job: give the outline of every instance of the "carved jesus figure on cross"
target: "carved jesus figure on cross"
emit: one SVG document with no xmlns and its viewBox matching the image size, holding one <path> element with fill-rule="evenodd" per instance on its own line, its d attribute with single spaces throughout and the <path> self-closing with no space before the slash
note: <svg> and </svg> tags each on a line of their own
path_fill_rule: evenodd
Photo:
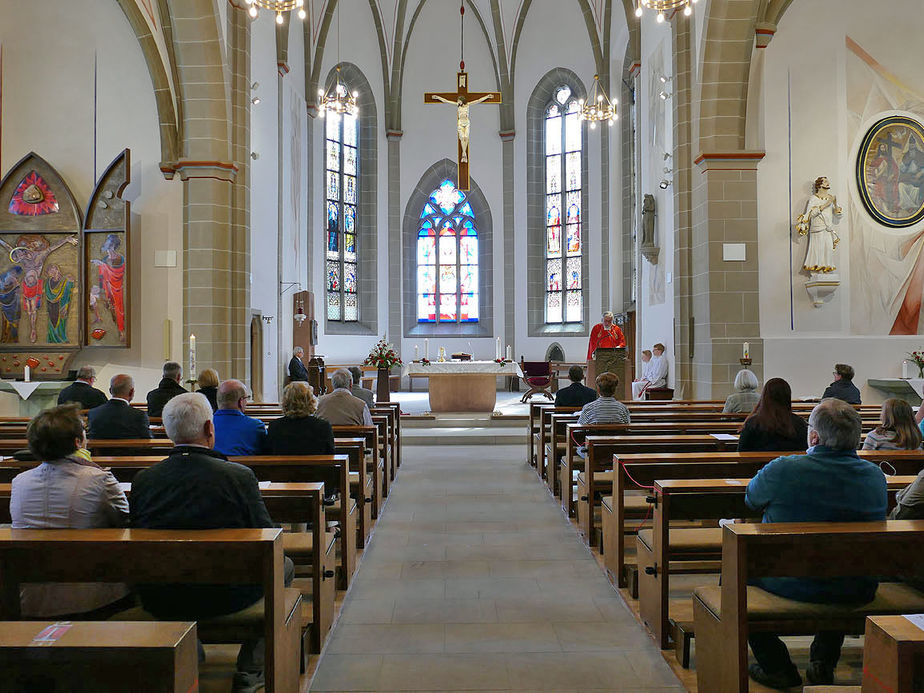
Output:
<svg viewBox="0 0 924 693">
<path fill-rule="evenodd" d="M 458 189 L 467 191 L 470 187 L 469 176 L 469 158 L 468 154 L 471 128 L 469 109 L 472 105 L 482 103 L 501 104 L 501 96 L 500 92 L 469 92 L 467 88 L 467 73 L 463 71 L 457 73 L 457 92 L 438 93 L 428 92 L 423 95 L 425 104 L 443 103 L 457 106 L 457 125 L 459 174 Z"/>
</svg>

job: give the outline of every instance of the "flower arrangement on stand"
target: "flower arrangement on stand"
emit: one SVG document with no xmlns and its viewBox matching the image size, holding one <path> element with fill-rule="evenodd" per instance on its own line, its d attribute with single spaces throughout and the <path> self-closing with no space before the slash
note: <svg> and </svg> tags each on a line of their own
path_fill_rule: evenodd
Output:
<svg viewBox="0 0 924 693">
<path fill-rule="evenodd" d="M 376 401 L 381 402 L 390 401 L 390 372 L 393 367 L 403 365 L 403 362 L 391 344 L 387 343 L 384 336 L 372 349 L 363 363 L 367 366 L 374 366 L 377 370 L 377 376 Z"/>
<path fill-rule="evenodd" d="M 918 369 L 918 378 L 924 378 L 924 351 L 913 351 L 908 353 L 911 361 L 915 364 Z"/>
</svg>

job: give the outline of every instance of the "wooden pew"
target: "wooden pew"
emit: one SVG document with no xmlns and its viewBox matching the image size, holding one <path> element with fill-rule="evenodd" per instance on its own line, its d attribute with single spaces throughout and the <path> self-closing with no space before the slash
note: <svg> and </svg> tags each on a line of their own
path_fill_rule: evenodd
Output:
<svg viewBox="0 0 924 693">
<path fill-rule="evenodd" d="M 389 416 L 385 414 L 379 415 L 372 415 L 373 423 L 378 428 L 378 453 L 383 467 L 382 474 L 382 492 L 383 504 L 385 498 L 387 498 L 394 475 L 393 471 L 394 463 L 391 451 L 391 428 Z"/>
<path fill-rule="evenodd" d="M 721 531 L 719 527 L 698 529 L 670 528 L 672 522 L 680 520 L 717 520 L 724 518 L 760 520 L 761 513 L 748 508 L 744 501 L 747 484 L 763 464 L 759 462 L 725 462 L 702 465 L 704 469 L 698 470 L 700 478 L 675 478 L 655 481 L 653 496 L 653 529 L 640 531 L 636 537 L 639 590 L 639 605 L 640 617 L 662 649 L 670 648 L 672 635 L 679 659 L 686 668 L 689 662 L 689 642 L 692 635 L 692 624 L 678 621 L 676 630 L 672 633 L 669 615 L 670 573 L 717 572 L 719 566 L 707 563 L 721 558 Z M 916 476 L 887 476 L 887 487 L 892 496 L 912 482 Z M 669 476 L 676 477 L 689 470 L 682 468 Z M 743 473 L 747 478 L 734 478 Z M 691 569 L 690 563 L 696 561 L 696 566 Z"/>
<path fill-rule="evenodd" d="M 308 585 L 293 583 L 293 587 L 300 588 L 304 601 L 310 601 L 312 608 L 310 639 L 311 652 L 318 653 L 333 622 L 335 593 L 334 578 L 336 535 L 327 531 L 323 516 L 324 485 L 320 483 L 286 483 L 260 482 L 261 495 L 271 517 L 275 522 L 291 524 L 307 524 L 311 526 L 310 532 L 286 532 L 283 536 L 284 551 L 298 564 L 307 558 L 311 581 Z M 11 483 L 0 483 L 0 524 L 11 523 L 10 510 Z M 123 482 L 122 487 L 127 496 L 131 496 L 131 483 Z"/>
<path fill-rule="evenodd" d="M 0 671 L 4 672 L 0 691 L 64 691 L 104 693 L 122 693 L 129 684 L 134 693 L 188 693 L 198 688 L 198 664 L 195 622 L 143 622 L 129 623 L 84 621 L 63 623 L 46 621 L 0 621 Z"/>
<path fill-rule="evenodd" d="M 366 470 L 365 437 L 355 438 L 335 438 L 335 454 L 346 454 L 349 458 L 350 480 L 350 493 L 357 506 L 357 532 L 356 545 L 358 549 L 364 548 L 371 534 L 372 526 L 372 511 L 374 487 L 374 477 Z"/>
<path fill-rule="evenodd" d="M 373 474 L 374 490 L 372 501 L 371 514 L 374 519 L 378 519 L 379 513 L 383 506 L 384 482 L 384 467 L 383 462 L 380 455 L 378 426 L 351 426 L 332 426 L 335 438 L 350 438 L 363 437 L 365 440 L 367 456 L 371 456 L 371 462 L 367 460 L 367 470 Z"/>
<path fill-rule="evenodd" d="M 722 581 L 720 587 L 701 587 L 694 591 L 693 608 L 697 642 L 697 690 L 718 693 L 745 693 L 749 690 L 747 636 L 750 631 L 766 631 L 787 635 L 807 635 L 822 631 L 841 631 L 850 634 L 862 634 L 866 616 L 924 612 L 924 594 L 898 582 L 880 583 L 875 601 L 863 606 L 807 604 L 781 598 L 749 585 L 755 579 L 765 577 L 812 577 L 817 578 L 877 576 L 884 580 L 899 580 L 924 573 L 924 554 L 920 550 L 924 521 L 883 521 L 863 523 L 794 523 L 725 525 L 722 536 Z"/>
<path fill-rule="evenodd" d="M 803 453 L 759 452 L 724 452 L 705 450 L 684 450 L 677 448 L 675 452 L 646 452 L 634 454 L 622 453 L 614 455 L 613 482 L 613 495 L 602 499 L 601 507 L 603 531 L 604 567 L 609 577 L 620 587 L 628 587 L 625 556 L 626 519 L 643 519 L 647 514 L 647 507 L 639 514 L 636 507 L 628 506 L 625 499 L 628 490 L 638 491 L 641 487 L 652 487 L 656 479 L 683 478 L 697 478 L 696 467 L 709 463 L 738 462 L 765 463 L 782 455 Z M 860 450 L 857 454 L 862 458 L 878 464 L 888 463 L 898 475 L 916 474 L 924 465 L 924 451 L 892 451 L 888 450 L 868 451 Z M 658 466 L 665 464 L 676 465 L 685 464 L 694 465 L 693 471 L 684 473 L 681 469 Z"/>
<path fill-rule="evenodd" d="M 300 592 L 284 587 L 282 529 L 250 529 L 179 531 L 110 529 L 46 530 L 20 530 L 0 529 L 0 572 L 5 576 L 0 597 L 0 620 L 20 620 L 20 584 L 36 582 L 97 582 L 102 577 L 114 582 L 136 583 L 261 584 L 265 593 L 262 601 L 238 614 L 197 622 L 198 637 L 204 642 L 240 642 L 242 634 L 264 636 L 266 645 L 266 693 L 293 693 L 298 692 L 301 626 Z M 260 629 L 254 631 L 251 625 L 253 613 L 262 614 Z"/>
</svg>

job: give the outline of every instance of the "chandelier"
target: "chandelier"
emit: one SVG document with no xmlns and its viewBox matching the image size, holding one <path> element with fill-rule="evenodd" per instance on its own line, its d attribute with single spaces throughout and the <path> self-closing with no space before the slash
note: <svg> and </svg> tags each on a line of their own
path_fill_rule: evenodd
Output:
<svg viewBox="0 0 924 693">
<path fill-rule="evenodd" d="M 337 63 L 335 81 L 328 90 L 319 89 L 318 93 L 320 97 L 319 110 L 319 117 L 323 117 L 327 111 L 339 115 L 346 115 L 353 116 L 358 115 L 357 99 L 359 95 L 358 91 L 349 92 L 340 79 L 341 62 L 340 57 L 340 4 L 338 1 L 337 6 Z"/>
<path fill-rule="evenodd" d="M 304 8 L 304 0 L 245 0 L 249 8 L 248 13 L 253 18 L 258 17 L 258 10 L 262 9 L 276 13 L 276 20 L 277 24 L 283 24 L 283 13 L 292 11 L 298 9 L 297 13 L 300 20 L 306 19 L 306 12 Z"/>
<path fill-rule="evenodd" d="M 616 106 L 617 100 L 610 101 L 599 81 L 599 75 L 594 74 L 594 82 L 587 101 L 579 100 L 580 112 L 580 119 L 589 122 L 591 129 L 595 128 L 597 122 L 606 121 L 611 126 L 618 117 Z"/>
<path fill-rule="evenodd" d="M 319 117 L 324 117 L 324 114 L 329 111 L 339 115 L 349 115 L 354 116 L 358 114 L 359 108 L 356 101 L 358 96 L 358 91 L 349 92 L 340 80 L 340 67 L 338 63 L 336 70 L 336 77 L 333 83 L 326 93 L 324 89 L 319 89 L 318 93 L 321 98 L 319 105 Z"/>
<path fill-rule="evenodd" d="M 665 21 L 665 12 L 669 12 L 678 10 L 682 7 L 684 16 L 690 16 L 692 12 L 691 4 L 695 4 L 698 0 L 636 0 L 638 4 L 635 13 L 637 17 L 643 16 L 643 8 L 651 9 L 658 12 L 657 19 L 659 23 Z"/>
</svg>

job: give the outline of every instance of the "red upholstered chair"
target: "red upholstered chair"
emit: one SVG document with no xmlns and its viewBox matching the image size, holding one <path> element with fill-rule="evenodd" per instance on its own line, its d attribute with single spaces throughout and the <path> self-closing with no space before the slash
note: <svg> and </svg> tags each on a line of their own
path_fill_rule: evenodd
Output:
<svg viewBox="0 0 924 693">
<path fill-rule="evenodd" d="M 551 362 L 547 361 L 535 362 L 531 362 L 521 361 L 522 378 L 524 382 L 530 389 L 521 398 L 522 403 L 528 402 L 534 394 L 541 394 L 545 396 L 550 400 L 555 400 L 550 390 L 553 381 L 551 369 Z"/>
</svg>

